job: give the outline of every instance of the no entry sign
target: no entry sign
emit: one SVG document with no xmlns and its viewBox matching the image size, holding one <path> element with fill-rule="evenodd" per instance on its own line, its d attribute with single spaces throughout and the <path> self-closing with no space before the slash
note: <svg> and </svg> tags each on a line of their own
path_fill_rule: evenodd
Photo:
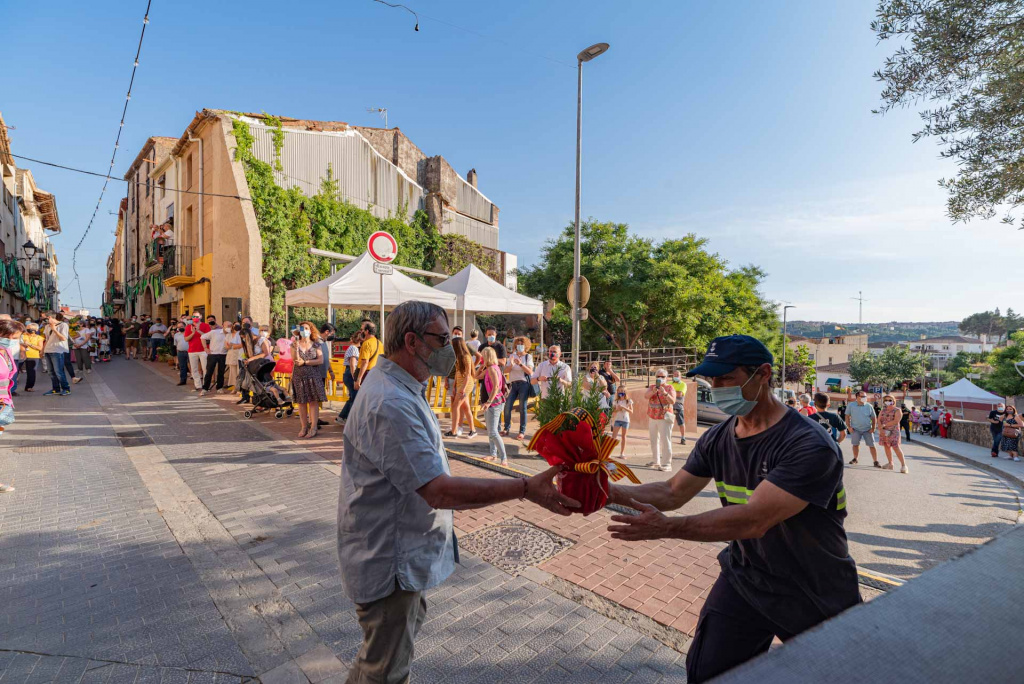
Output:
<svg viewBox="0 0 1024 684">
<path fill-rule="evenodd" d="M 373 259 L 380 263 L 390 263 L 396 258 L 398 246 L 397 242 L 393 236 L 387 232 L 383 231 L 376 231 L 368 238 L 367 247 L 368 252 Z"/>
</svg>

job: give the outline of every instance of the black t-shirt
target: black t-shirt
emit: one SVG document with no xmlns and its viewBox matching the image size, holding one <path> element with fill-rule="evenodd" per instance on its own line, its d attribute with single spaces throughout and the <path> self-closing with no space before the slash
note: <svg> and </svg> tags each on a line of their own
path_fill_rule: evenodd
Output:
<svg viewBox="0 0 1024 684">
<path fill-rule="evenodd" d="M 612 373 L 602 369 L 599 371 L 599 375 L 605 380 L 609 387 L 609 389 L 616 385 L 614 378 L 615 377 Z"/>
<path fill-rule="evenodd" d="M 715 480 L 723 506 L 744 504 L 763 479 L 810 504 L 799 513 L 772 528 L 761 539 L 735 540 L 718 556 L 723 574 L 734 588 L 758 611 L 794 635 L 860 602 L 856 566 L 849 553 L 843 522 L 847 514 L 841 451 L 833 441 L 809 419 L 790 409 L 777 424 L 754 436 L 740 439 L 735 436 L 735 417 L 710 429 L 698 441 L 683 468 L 691 474 Z"/>
<path fill-rule="evenodd" d="M 831 435 L 833 439 L 838 441 L 838 435 L 840 431 L 845 431 L 847 427 L 842 419 L 834 413 L 828 411 L 824 411 L 819 409 L 810 419 L 817 422 L 823 429 Z"/>
<path fill-rule="evenodd" d="M 494 349 L 496 355 L 499 360 L 506 358 L 506 352 L 504 346 L 501 342 L 496 341 L 493 343 L 488 343 L 486 342 L 480 345 L 478 351 L 481 355 L 484 349 L 488 347 Z"/>
<path fill-rule="evenodd" d="M 910 410 L 902 406 L 901 410 L 902 416 L 901 414 L 900 425 L 902 427 L 908 427 L 910 423 Z"/>
<path fill-rule="evenodd" d="M 989 423 L 990 427 L 990 431 L 993 435 L 1002 433 L 1004 412 L 1000 412 L 993 410 L 988 415 L 989 420 L 999 420 L 999 424 Z"/>
</svg>

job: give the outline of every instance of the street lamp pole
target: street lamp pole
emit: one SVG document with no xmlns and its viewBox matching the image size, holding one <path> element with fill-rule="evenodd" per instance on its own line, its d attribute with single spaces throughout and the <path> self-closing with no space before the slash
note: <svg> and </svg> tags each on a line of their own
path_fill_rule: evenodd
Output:
<svg viewBox="0 0 1024 684">
<path fill-rule="evenodd" d="M 782 393 L 781 391 L 782 400 L 785 401 L 786 364 L 786 356 L 788 344 L 787 335 L 787 317 L 789 308 L 796 308 L 795 305 L 785 305 L 783 309 L 784 317 L 783 323 L 782 350 L 781 379 L 781 383 Z"/>
<path fill-rule="evenodd" d="M 578 377 L 579 369 L 580 337 L 581 281 L 581 229 L 580 225 L 581 181 L 582 109 L 582 65 L 607 51 L 610 45 L 606 43 L 596 43 L 577 54 L 578 70 L 577 119 L 576 157 L 575 214 L 574 247 L 573 297 L 572 308 L 572 370 L 574 378 Z"/>
</svg>

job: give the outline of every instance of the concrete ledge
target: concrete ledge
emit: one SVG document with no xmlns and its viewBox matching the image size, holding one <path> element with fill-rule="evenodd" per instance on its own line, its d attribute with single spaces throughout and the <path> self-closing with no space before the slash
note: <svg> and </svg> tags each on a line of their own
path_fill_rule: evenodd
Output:
<svg viewBox="0 0 1024 684">
<path fill-rule="evenodd" d="M 932 569 L 906 585 L 852 609 L 776 649 L 715 679 L 716 684 L 820 682 L 840 681 L 844 684 L 905 684 L 909 682 L 1020 682 L 1024 671 L 1024 649 L 1020 648 L 1021 621 L 1020 606 L 1024 604 L 1024 585 L 1019 576 L 1024 563 L 1024 528 L 1015 529 L 958 558 Z"/>
</svg>

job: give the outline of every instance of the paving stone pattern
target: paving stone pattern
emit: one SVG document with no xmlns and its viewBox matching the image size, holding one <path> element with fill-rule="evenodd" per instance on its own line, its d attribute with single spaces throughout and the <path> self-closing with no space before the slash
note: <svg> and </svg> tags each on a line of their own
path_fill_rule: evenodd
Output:
<svg viewBox="0 0 1024 684">
<path fill-rule="evenodd" d="M 0 449 L 0 477 L 16 479 L 17 493 L 0 498 L 0 593 L 5 603 L 0 624 L 0 648 L 79 657 L 65 658 L 0 653 L 0 684 L 14 681 L 225 681 L 255 674 L 233 638 L 228 624 L 190 563 L 188 549 L 179 547 L 86 384 L 65 400 L 31 396 L 18 403 L 18 422 L 7 437 L 7 447 L 44 439 L 65 441 L 69 448 L 56 453 L 26 454 Z M 335 548 L 337 477 L 299 444 L 276 437 L 213 401 L 184 393 L 146 368 L 118 360 L 96 371 L 192 491 L 312 629 L 321 645 L 263 677 L 263 681 L 344 682 L 336 661 L 349 665 L 362 639 L 353 608 L 342 592 Z M 682 655 L 657 641 L 559 595 L 525 577 L 513 577 L 466 552 L 454 577 L 428 595 L 428 617 L 419 641 L 413 672 L 417 682 L 650 681 L 684 679 Z M 52 401 L 65 401 L 59 414 L 48 410 Z M 97 663 L 87 657 L 134 664 Z"/>
</svg>

